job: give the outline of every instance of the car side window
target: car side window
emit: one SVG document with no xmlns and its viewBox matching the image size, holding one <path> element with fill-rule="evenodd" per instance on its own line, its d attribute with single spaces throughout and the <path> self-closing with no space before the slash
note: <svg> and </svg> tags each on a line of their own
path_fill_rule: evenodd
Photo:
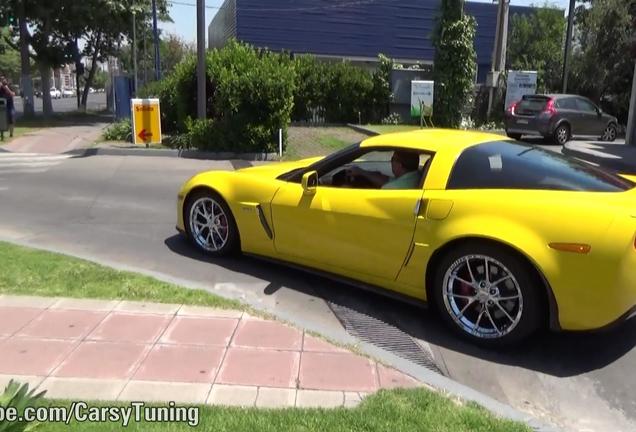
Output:
<svg viewBox="0 0 636 432">
<path fill-rule="evenodd" d="M 319 172 L 319 186 L 362 189 L 420 189 L 432 158 L 432 154 L 406 149 L 387 148 L 368 151 L 351 160 L 330 168 L 324 172 Z"/>
<path fill-rule="evenodd" d="M 586 100 L 581 98 L 577 98 L 576 101 L 579 110 L 588 113 L 596 113 L 596 107 L 590 102 Z"/>
<path fill-rule="evenodd" d="M 578 110 L 578 107 L 576 102 L 574 98 L 565 98 L 557 100 L 557 104 L 558 108 L 570 110 Z"/>
</svg>

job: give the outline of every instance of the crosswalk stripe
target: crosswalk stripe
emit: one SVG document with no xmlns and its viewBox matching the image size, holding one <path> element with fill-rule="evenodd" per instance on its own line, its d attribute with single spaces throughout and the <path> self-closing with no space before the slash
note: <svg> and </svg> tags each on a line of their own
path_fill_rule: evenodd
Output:
<svg viewBox="0 0 636 432">
<path fill-rule="evenodd" d="M 23 160 L 34 161 L 43 161 L 48 160 L 55 161 L 68 159 L 73 156 L 68 155 L 58 156 L 25 156 L 27 157 L 19 156 L 5 156 L 0 153 L 0 162 L 25 161 Z"/>
<path fill-rule="evenodd" d="M 58 164 L 58 162 L 31 162 L 25 161 L 8 163 L 4 163 L 0 160 L 0 172 L 6 168 L 28 167 L 35 168 L 54 166 Z"/>
<path fill-rule="evenodd" d="M 48 167 L 44 168 L 32 168 L 10 169 L 4 169 L 0 170 L 0 173 L 4 175 L 7 174 L 29 173 L 42 173 L 47 171 Z"/>
<path fill-rule="evenodd" d="M 0 153 L 0 174 L 21 173 L 39 173 L 44 172 L 53 167 L 61 163 L 65 160 L 73 157 L 72 155 L 58 154 L 24 153 L 12 153 Z"/>
</svg>

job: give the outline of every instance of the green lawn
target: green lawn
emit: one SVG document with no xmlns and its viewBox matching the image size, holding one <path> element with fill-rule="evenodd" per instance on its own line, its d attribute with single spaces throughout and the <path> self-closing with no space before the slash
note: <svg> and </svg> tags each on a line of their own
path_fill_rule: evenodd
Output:
<svg viewBox="0 0 636 432">
<path fill-rule="evenodd" d="M 199 409 L 197 430 L 216 432 L 280 432 L 295 431 L 336 432 L 371 431 L 404 432 L 408 431 L 419 432 L 433 431 L 446 432 L 487 432 L 530 432 L 529 428 L 520 424 L 495 418 L 485 410 L 473 404 L 463 407 L 440 395 L 424 389 L 406 390 L 401 389 L 388 391 L 385 390 L 366 398 L 361 405 L 353 409 L 286 409 L 268 410 L 252 408 L 243 409 L 239 408 L 204 406 Z M 47 431 L 111 431 L 119 428 L 117 423 L 82 423 L 72 422 L 68 427 L 62 423 L 50 424 L 43 424 L 36 430 Z M 135 431 L 189 431 L 194 429 L 186 423 L 137 423 L 131 422 L 126 430 Z M 53 406 L 69 405 L 68 402 L 48 401 Z M 107 406 L 103 402 L 97 406 Z"/>
<path fill-rule="evenodd" d="M 410 131 L 420 129 L 420 126 L 416 125 L 364 125 L 363 127 L 381 134 L 396 132 Z"/>
<path fill-rule="evenodd" d="M 228 300 L 202 290 L 194 290 L 159 281 L 153 278 L 129 272 L 119 271 L 83 260 L 62 255 L 13 245 L 0 241 L 0 260 L 2 267 L 0 274 L 0 294 L 55 296 L 79 298 L 116 299 L 165 303 L 187 304 L 225 308 L 246 309 L 239 302 Z"/>
<path fill-rule="evenodd" d="M 288 134 L 285 151 L 283 157 L 284 160 L 294 160 L 318 156 L 325 156 L 348 145 L 359 142 L 369 137 L 356 131 L 348 127 L 315 127 L 293 126 L 288 128 Z"/>
<path fill-rule="evenodd" d="M 40 129 L 40 128 L 36 127 L 16 126 L 14 129 L 14 134 L 13 138 L 9 138 L 9 132 L 7 131 L 4 132 L 4 141 L 0 141 L 0 145 L 5 144 L 9 142 L 14 138 L 16 138 L 27 133 Z"/>
<path fill-rule="evenodd" d="M 381 391 L 367 398 L 356 409 L 297 409 L 269 410 L 200 406 L 198 429 L 206 431 L 249 432 L 330 431 L 437 431 L 452 432 L 467 431 L 502 432 L 531 431 L 523 425 L 495 418 L 491 413 L 473 404 L 463 405 L 427 389 Z M 184 288 L 134 273 L 115 270 L 79 259 L 0 242 L 0 260 L 2 267 L 0 274 L 0 294 L 55 296 L 83 298 L 116 299 L 190 304 L 239 309 L 246 309 L 240 303 L 224 299 L 204 291 Z M 39 431 L 111 431 L 120 425 L 113 423 L 72 422 L 69 426 L 59 423 L 40 424 Z M 188 431 L 193 429 L 186 423 L 142 423 L 129 424 L 129 431 Z M 56 406 L 69 405 L 68 401 L 49 400 L 42 402 Z M 113 405 L 100 402 L 89 404 L 90 407 Z M 5 426 L 0 420 L 0 431 Z"/>
</svg>

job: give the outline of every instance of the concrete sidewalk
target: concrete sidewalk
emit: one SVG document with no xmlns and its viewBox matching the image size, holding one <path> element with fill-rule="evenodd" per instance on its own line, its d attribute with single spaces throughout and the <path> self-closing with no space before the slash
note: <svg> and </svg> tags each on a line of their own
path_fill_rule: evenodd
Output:
<svg viewBox="0 0 636 432">
<path fill-rule="evenodd" d="M 12 378 L 45 389 L 47 398 L 136 401 L 149 401 L 267 407 L 354 407 L 366 395 L 382 388 L 415 387 L 424 385 L 404 374 L 276 321 L 261 319 L 239 311 L 179 305 L 79 299 L 9 296 L 0 296 L 0 389 Z"/>
<path fill-rule="evenodd" d="M 45 127 L 12 139 L 10 143 L 2 146 L 3 149 L 11 152 L 26 153 L 51 154 L 59 154 L 81 148 L 90 147 L 101 135 L 106 123 L 97 123 L 88 125 Z"/>
<path fill-rule="evenodd" d="M 621 140 L 614 143 L 591 141 L 572 141 L 565 144 L 562 151 L 564 155 L 573 156 L 585 160 L 621 173 L 630 174 L 636 174 L 636 146 L 627 145 Z"/>
</svg>

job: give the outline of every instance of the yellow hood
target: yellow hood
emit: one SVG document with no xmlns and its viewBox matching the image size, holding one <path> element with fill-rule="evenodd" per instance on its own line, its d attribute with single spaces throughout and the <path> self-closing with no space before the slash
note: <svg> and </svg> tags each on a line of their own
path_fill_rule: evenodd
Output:
<svg viewBox="0 0 636 432">
<path fill-rule="evenodd" d="M 287 162 L 266 162 L 261 165 L 237 170 L 236 173 L 241 173 L 261 175 L 265 177 L 273 178 L 298 168 L 304 168 L 323 158 L 321 157 L 315 157 L 297 161 Z"/>
</svg>

